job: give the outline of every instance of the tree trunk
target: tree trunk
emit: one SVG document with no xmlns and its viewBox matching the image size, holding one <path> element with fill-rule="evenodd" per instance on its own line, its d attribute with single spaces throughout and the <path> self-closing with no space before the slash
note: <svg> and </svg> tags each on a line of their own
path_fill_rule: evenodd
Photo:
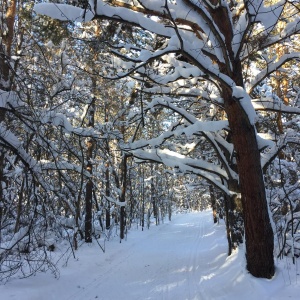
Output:
<svg viewBox="0 0 300 300">
<path fill-rule="evenodd" d="M 231 255 L 234 248 L 235 250 L 237 246 L 243 242 L 244 227 L 243 226 L 243 220 L 241 216 L 241 212 L 236 210 L 236 196 L 229 196 L 225 194 L 224 197 L 224 201 L 226 221 L 226 226 L 228 245 L 228 255 Z"/>
<path fill-rule="evenodd" d="M 120 201 L 122 204 L 124 203 L 124 205 L 121 206 L 120 211 L 120 238 L 121 240 L 124 239 L 125 235 L 126 219 L 125 202 L 127 185 L 127 157 L 126 154 L 123 158 L 122 163 L 122 190 L 121 194 Z"/>
<path fill-rule="evenodd" d="M 92 212 L 93 190 L 93 184 L 92 179 L 88 179 L 88 181 L 86 185 L 85 208 L 85 242 L 87 243 L 91 243 L 92 241 Z M 92 160 L 95 141 L 94 141 L 91 137 L 87 143 L 87 170 L 91 175 L 93 171 Z M 95 104 L 96 98 L 93 98 L 90 106 L 89 111 L 88 118 L 89 116 L 88 126 L 90 127 L 94 127 Z M 95 87 L 96 85 L 95 81 L 94 80 L 93 83 Z"/>
<path fill-rule="evenodd" d="M 107 163 L 105 164 L 106 168 L 105 173 L 105 194 L 107 198 L 106 201 L 105 217 L 106 216 L 105 220 L 106 226 L 106 228 L 108 231 L 111 225 L 110 203 L 110 202 L 108 199 L 109 196 L 110 198 L 110 175 L 109 164 L 110 148 L 109 141 L 107 140 L 105 141 L 107 156 Z M 105 113 L 104 120 L 106 124 L 109 120 L 108 115 L 109 114 L 107 101 L 105 101 L 104 112 Z"/>
<path fill-rule="evenodd" d="M 86 186 L 85 205 L 85 242 L 87 243 L 91 243 L 92 241 L 92 209 L 93 189 L 93 184 L 92 179 L 88 179 Z M 91 161 L 93 149 L 93 141 L 89 140 L 87 143 L 87 161 L 88 161 L 87 165 L 87 169 L 92 175 L 92 165 Z"/>
<path fill-rule="evenodd" d="M 2 232 L 1 234 L 2 228 L 2 223 L 3 215 L 4 199 L 3 194 L 2 183 L 4 180 L 3 172 L 4 168 L 4 154 L 1 150 L 0 155 L 0 242 L 2 242 Z"/>
<path fill-rule="evenodd" d="M 25 183 L 24 179 L 23 178 L 21 185 L 21 186 L 18 197 L 17 211 L 16 220 L 15 224 L 14 233 L 17 233 L 19 231 L 20 227 L 20 221 L 22 212 L 23 200 L 24 191 Z"/>
<path fill-rule="evenodd" d="M 0 22 L 0 32 L 1 36 L 0 49 L 0 90 L 9 91 L 11 90 L 12 82 L 11 84 L 10 77 L 11 73 L 10 71 L 11 67 L 10 63 L 11 53 L 14 35 L 14 29 L 16 12 L 17 2 L 16 0 L 8 1 L 4 1 L 2 4 L 2 13 L 6 15 L 2 16 Z M 4 176 L 5 156 L 5 152 L 2 147 L 0 154 L 0 242 L 1 240 L 1 233 L 3 213 L 4 201 L 2 182 L 7 182 Z M 5 121 L 5 110 L 0 109 L 0 123 Z M 3 29 L 6 28 L 6 30 Z"/>
<path fill-rule="evenodd" d="M 211 201 L 211 205 L 213 212 L 213 219 L 214 223 L 217 223 L 218 222 L 217 213 L 216 199 L 213 187 L 212 185 L 209 185 L 210 197 Z"/>
<path fill-rule="evenodd" d="M 263 176 L 260 160 L 260 154 L 256 138 L 256 130 L 254 125 L 250 123 L 249 118 L 238 99 L 233 98 L 231 89 L 223 83 L 221 87 L 224 101 L 224 106 L 232 136 L 232 140 L 236 154 L 237 164 L 241 194 L 245 231 L 247 269 L 255 277 L 271 278 L 275 272 L 273 252 L 274 244 L 273 233 L 269 218 Z M 232 66 L 232 70 L 226 65 L 220 62 L 219 65 L 220 71 L 228 76 L 239 86 L 244 87 L 242 68 L 241 61 L 234 55 L 234 51 L 232 50 L 233 30 L 227 8 L 220 6 L 217 9 L 209 8 L 212 17 L 225 39 L 228 56 Z M 211 0 L 211 3 L 218 4 L 218 0 Z"/>
<path fill-rule="evenodd" d="M 2 18 L 0 26 L 1 40 L 0 57 L 0 89 L 8 91 L 12 90 L 10 89 L 12 84 L 10 78 L 11 73 L 10 71 L 11 67 L 10 62 L 13 41 L 14 35 L 14 29 L 16 12 L 16 8 L 17 0 L 12 0 L 10 1 L 4 1 L 2 8 L 2 11 L 6 11 L 5 18 Z M 0 110 L 0 123 L 2 120 L 2 113 Z M 8 30 L 1 30 L 2 28 L 6 28 Z"/>
<path fill-rule="evenodd" d="M 92 241 L 92 203 L 93 185 L 92 180 L 88 180 L 87 185 L 86 183 L 86 188 L 85 207 L 86 212 L 85 217 L 85 242 L 87 243 L 91 243 Z"/>
<path fill-rule="evenodd" d="M 226 195 L 224 195 L 224 205 L 225 215 L 226 233 L 228 245 L 228 255 L 229 257 L 232 253 L 232 246 L 231 231 L 229 219 L 230 219 L 229 212 L 229 207 L 228 198 L 230 198 Z"/>
<path fill-rule="evenodd" d="M 282 99 L 285 105 L 289 105 L 289 100 L 287 96 L 289 83 L 288 80 L 288 74 L 282 70 L 281 71 L 280 69 L 275 72 L 275 76 L 271 79 L 271 82 L 278 97 Z M 276 61 L 279 61 L 282 56 L 288 53 L 289 53 L 288 48 L 284 43 L 280 43 L 275 46 L 276 55 L 277 57 Z M 279 112 L 277 112 L 276 124 L 277 123 L 278 130 L 280 134 L 284 134 L 284 130 L 282 120 L 282 114 L 279 110 Z M 285 28 L 286 24 L 286 23 L 282 21 L 279 21 L 277 30 L 279 35 Z M 281 151 L 281 155 L 283 154 Z"/>
<path fill-rule="evenodd" d="M 130 200 L 130 219 L 129 217 L 130 222 L 129 226 L 131 227 L 132 221 L 133 221 L 135 216 L 134 212 L 136 205 L 135 197 L 134 197 L 133 193 L 132 178 L 130 170 L 129 171 L 128 177 L 129 176 L 128 180 L 129 184 Z"/>
<path fill-rule="evenodd" d="M 141 213 L 141 221 L 142 231 L 143 231 L 145 223 L 145 183 L 144 168 L 141 164 L 140 170 L 141 168 L 141 177 L 139 178 L 142 178 L 141 187 L 142 206 Z"/>
<path fill-rule="evenodd" d="M 256 139 L 256 133 L 254 125 L 250 124 L 249 119 L 238 100 L 233 98 L 230 93 L 223 93 L 224 98 L 225 108 L 232 133 L 232 139 L 236 153 L 241 192 L 244 221 L 245 227 L 246 249 L 247 268 L 252 275 L 256 277 L 271 278 L 274 274 L 275 269 L 274 265 L 273 250 L 274 246 L 273 233 L 269 218 L 263 176 L 260 163 L 260 154 Z"/>
<path fill-rule="evenodd" d="M 106 197 L 109 197 L 110 195 L 110 179 L 109 166 L 107 163 L 106 167 L 105 176 L 105 193 Z M 110 203 L 107 199 L 106 201 L 107 205 L 105 210 L 106 216 L 105 223 L 106 221 L 106 227 L 107 231 L 109 229 L 111 224 L 110 221 Z"/>
</svg>

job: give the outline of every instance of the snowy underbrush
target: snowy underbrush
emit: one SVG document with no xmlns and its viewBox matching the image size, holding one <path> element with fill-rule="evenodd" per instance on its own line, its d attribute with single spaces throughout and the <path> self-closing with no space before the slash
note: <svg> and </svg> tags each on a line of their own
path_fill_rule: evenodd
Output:
<svg viewBox="0 0 300 300">
<path fill-rule="evenodd" d="M 294 260 L 300 256 L 300 190 L 299 171 L 297 171 L 299 168 L 295 162 L 284 160 L 276 159 L 270 169 L 266 177 L 268 182 L 267 195 L 269 199 L 270 208 L 274 223 L 275 242 L 278 257 L 282 258 L 286 256 L 290 257 Z"/>
<path fill-rule="evenodd" d="M 24 278 L 32 276 L 39 272 L 47 272 L 52 274 L 55 278 L 59 278 L 61 265 L 66 265 L 71 256 L 76 260 L 77 254 L 77 250 L 85 244 L 84 237 L 84 215 L 78 229 L 74 217 L 68 217 L 59 216 L 50 220 L 45 217 L 41 216 L 38 218 L 33 218 L 22 223 L 25 225 L 15 232 L 15 223 L 7 224 L 1 231 L 0 256 L 0 281 L 5 282 L 14 278 Z M 97 214 L 95 214 L 93 224 L 93 240 L 95 244 L 101 252 L 105 252 L 105 243 L 113 239 L 119 239 L 119 224 L 115 217 L 111 218 L 111 225 L 107 230 L 103 226 L 104 221 L 99 221 Z M 153 215 L 146 214 L 144 218 L 145 220 L 143 227 L 141 220 L 137 219 L 131 221 L 130 226 L 126 226 L 126 238 L 129 229 L 132 231 L 139 229 L 148 228 L 154 225 L 159 225 Z M 165 219 L 161 218 L 159 223 L 163 224 Z"/>
<path fill-rule="evenodd" d="M 18 232 L 14 233 L 8 229 L 4 235 L 2 232 L 2 239 L 0 249 L 0 280 L 5 281 L 13 277 L 24 278 L 34 275 L 38 272 L 43 272 L 50 271 L 55 277 L 59 277 L 59 269 L 57 266 L 57 262 L 63 254 L 61 252 L 59 255 L 57 251 L 60 244 L 64 243 L 64 240 L 56 233 L 52 229 L 48 230 L 41 224 L 31 224 L 28 226 L 21 227 Z M 68 249 L 62 250 L 67 253 Z"/>
</svg>

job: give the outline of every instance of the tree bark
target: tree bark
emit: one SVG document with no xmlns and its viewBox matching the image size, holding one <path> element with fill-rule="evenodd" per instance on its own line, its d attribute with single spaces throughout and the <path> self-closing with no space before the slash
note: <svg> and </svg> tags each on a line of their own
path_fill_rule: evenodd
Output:
<svg viewBox="0 0 300 300">
<path fill-rule="evenodd" d="M 239 102 L 231 96 L 230 92 L 223 93 L 224 98 L 225 108 L 232 133 L 232 139 L 236 153 L 242 200 L 243 213 L 245 226 L 246 251 L 247 267 L 248 271 L 255 277 L 271 278 L 275 271 L 273 253 L 274 244 L 273 233 L 269 218 L 263 176 L 260 163 L 260 154 L 256 139 L 256 133 L 254 125 L 250 124 L 248 117 L 246 113 Z"/>
</svg>

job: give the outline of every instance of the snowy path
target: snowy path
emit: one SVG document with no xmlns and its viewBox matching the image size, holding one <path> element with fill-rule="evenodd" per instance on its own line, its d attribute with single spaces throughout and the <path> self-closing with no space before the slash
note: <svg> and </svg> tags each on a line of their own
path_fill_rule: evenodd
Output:
<svg viewBox="0 0 300 300">
<path fill-rule="evenodd" d="M 250 299 L 298 299 L 293 297 L 300 294 L 299 285 L 294 285 L 283 277 L 283 272 L 272 280 L 254 279 L 244 269 L 243 255 L 241 251 L 228 258 L 226 254 L 227 248 L 224 225 L 213 225 L 211 211 L 176 215 L 173 221 L 158 226 L 154 226 L 143 232 L 139 230 L 131 230 L 128 236 L 128 240 L 120 244 L 117 237 L 106 243 L 106 253 L 102 253 L 97 245 L 84 245 L 79 251 L 77 261 L 70 259 L 68 266 L 61 270 L 61 276 L 59 280 L 54 279 L 50 274 L 39 274 L 34 277 L 23 280 L 13 280 L 4 286 L 0 286 L 0 300 L 90 300 L 94 299 L 107 300 L 181 300 Z"/>
<path fill-rule="evenodd" d="M 200 282 L 202 271 L 207 269 L 210 262 L 201 255 L 207 252 L 207 249 L 212 249 L 215 242 L 208 237 L 212 234 L 211 217 L 211 212 L 208 212 L 200 218 L 197 214 L 182 215 L 178 216 L 176 224 L 169 223 L 152 228 L 138 239 L 131 243 L 133 237 L 129 236 L 127 243 L 131 245 L 125 245 L 126 249 L 123 254 L 121 250 L 109 256 L 110 250 L 107 251 L 108 257 L 105 265 L 99 267 L 99 274 L 91 277 L 80 280 L 81 289 L 74 292 L 68 299 L 72 300 L 93 299 L 116 299 L 198 299 L 202 292 Z M 225 259 L 226 255 L 222 253 L 226 247 L 226 241 L 224 241 L 224 247 L 220 247 L 220 255 Z M 219 230 L 225 230 L 221 226 Z"/>
</svg>

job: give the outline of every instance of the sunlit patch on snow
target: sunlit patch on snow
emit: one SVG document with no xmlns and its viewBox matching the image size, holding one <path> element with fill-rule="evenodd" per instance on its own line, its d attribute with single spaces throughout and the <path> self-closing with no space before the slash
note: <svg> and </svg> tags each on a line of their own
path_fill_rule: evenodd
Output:
<svg viewBox="0 0 300 300">
<path fill-rule="evenodd" d="M 148 284 L 153 282 L 153 279 L 149 279 L 145 281 L 144 280 L 143 284 Z"/>
<path fill-rule="evenodd" d="M 180 281 L 169 283 L 170 284 L 161 285 L 157 286 L 153 291 L 155 291 L 159 292 L 167 290 L 169 291 L 177 287 L 181 286 L 186 283 L 186 279 Z"/>
<path fill-rule="evenodd" d="M 175 274 L 178 273 L 187 272 L 187 270 L 188 272 L 187 267 L 183 267 L 178 269 L 172 272 Z"/>
<path fill-rule="evenodd" d="M 203 281 L 209 280 L 213 278 L 216 274 L 214 273 L 212 273 L 208 275 L 201 276 L 200 283 Z"/>
<path fill-rule="evenodd" d="M 202 236 L 204 237 L 206 237 L 213 236 L 215 232 L 215 231 L 212 231 L 206 234 Z"/>
<path fill-rule="evenodd" d="M 195 227 L 195 224 L 187 223 L 179 223 L 181 224 L 176 224 L 176 226 L 192 227 Z"/>
</svg>

